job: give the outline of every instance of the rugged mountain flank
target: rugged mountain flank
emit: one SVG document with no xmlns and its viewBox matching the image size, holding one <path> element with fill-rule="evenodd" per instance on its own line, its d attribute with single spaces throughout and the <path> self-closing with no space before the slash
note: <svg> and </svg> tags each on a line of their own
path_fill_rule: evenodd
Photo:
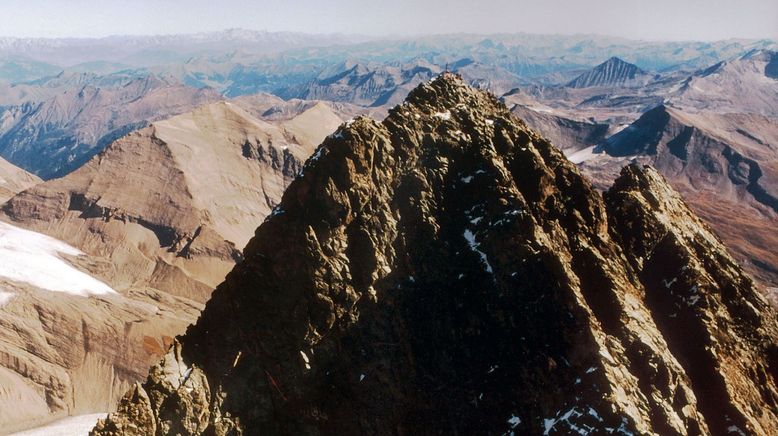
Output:
<svg viewBox="0 0 778 436">
<path fill-rule="evenodd" d="M 78 168 L 115 140 L 134 130 L 147 126 L 151 122 L 189 111 L 200 105 L 220 100 L 221 96 L 213 89 L 197 89 L 149 75 L 140 77 L 119 75 L 111 80 L 111 76 L 101 78 L 92 76 L 81 81 L 75 80 L 60 87 L 47 82 L 57 82 L 56 77 L 39 86 L 54 86 L 57 92 L 42 101 L 27 101 L 17 105 L 0 108 L 0 155 L 16 165 L 45 179 L 61 177 Z"/>
<path fill-rule="evenodd" d="M 149 364 L 159 359 L 172 342 L 175 331 L 183 331 L 198 315 L 203 305 L 147 288 L 139 288 L 123 294 L 113 293 L 89 297 L 68 292 L 42 289 L 31 284 L 0 277 L 0 403 L 0 434 L 25 429 L 67 416 L 113 410 L 121 395 L 137 380 L 142 379 Z M 92 257 L 68 257 L 86 271 L 93 269 L 98 276 L 106 263 Z M 4 250 L 0 256 L 5 263 L 8 259 L 4 256 L 15 254 Z M 6 225 L 0 222 L 0 232 L 5 239 Z M 17 256 L 26 255 L 22 248 Z"/>
<path fill-rule="evenodd" d="M 721 113 L 750 113 L 776 117 L 778 112 L 778 52 L 770 50 L 754 50 L 736 59 L 719 62 L 690 76 L 669 95 L 669 100 L 675 105 L 686 108 L 714 111 Z"/>
<path fill-rule="evenodd" d="M 443 72 L 446 68 L 459 74 L 471 85 L 482 89 L 486 89 L 499 94 L 506 92 L 524 81 L 514 74 L 496 65 L 480 63 L 470 58 L 439 60 L 435 63 L 419 58 L 409 62 L 369 62 L 347 61 L 325 68 L 315 79 L 304 85 L 285 91 L 290 95 L 304 99 L 312 99 L 351 103 L 367 107 L 389 107 L 401 104 L 410 91 L 422 83 Z"/>
<path fill-rule="evenodd" d="M 120 290 L 142 284 L 204 302 L 214 287 L 241 257 L 240 251 L 261 221 L 279 200 L 283 191 L 321 139 L 343 121 L 323 105 L 315 105 L 292 119 L 276 124 L 256 119 L 236 104 L 220 102 L 201 107 L 192 112 L 155 123 L 151 126 L 121 138 L 84 166 L 68 176 L 39 185 L 12 198 L 2 208 L 3 217 L 20 226 L 45 233 L 65 241 L 90 254 L 112 260 L 113 266 L 110 283 Z"/>
<path fill-rule="evenodd" d="M 609 125 L 588 120 L 571 119 L 563 116 L 515 103 L 511 108 L 511 112 L 526 123 L 530 127 L 540 133 L 568 156 L 589 148 L 593 148 L 605 139 L 609 131 Z"/>
<path fill-rule="evenodd" d="M 247 246 L 244 259 L 215 291 L 197 323 L 178 339 L 144 383 L 133 386 L 114 413 L 91 433 L 96 435 L 197 434 L 566 434 L 596 431 L 602 434 L 767 434 L 776 433 L 776 316 L 719 242 L 652 170 L 631 166 L 604 199 L 562 154 L 488 94 L 468 87 L 454 75 L 446 74 L 417 88 L 381 123 L 361 117 L 326 139 Z"/>
<path fill-rule="evenodd" d="M 603 154 L 584 163 L 582 169 L 604 189 L 611 183 L 624 163 L 633 159 L 656 167 L 684 197 L 693 209 L 712 226 L 751 273 L 768 285 L 778 283 L 778 258 L 774 249 L 778 242 L 778 235 L 774 230 L 778 222 L 778 155 L 772 144 L 778 144 L 778 119 L 755 114 L 719 114 L 707 112 L 691 112 L 662 104 L 647 112 L 636 121 L 604 142 L 600 148 Z"/>
</svg>

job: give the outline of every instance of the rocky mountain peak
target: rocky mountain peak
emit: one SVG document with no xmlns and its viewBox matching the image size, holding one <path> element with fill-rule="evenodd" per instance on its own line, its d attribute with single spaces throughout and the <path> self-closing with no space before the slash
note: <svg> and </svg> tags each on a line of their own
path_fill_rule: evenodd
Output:
<svg viewBox="0 0 778 436">
<path fill-rule="evenodd" d="M 451 73 L 417 87 L 382 123 L 363 117 L 342 126 L 320 146 L 243 252 L 246 257 L 214 292 L 200 318 L 150 372 L 146 383 L 134 386 L 114 413 L 92 432 L 97 435 L 170 434 L 390 434 L 471 433 L 564 434 L 596 431 L 605 434 L 719 434 L 734 430 L 762 434 L 778 431 L 775 381 L 776 317 L 723 247 L 653 170 L 630 166 L 604 200 L 557 149 L 518 120 L 490 94 L 469 87 Z"/>
<path fill-rule="evenodd" d="M 606 61 L 596 66 L 590 70 L 580 75 L 567 84 L 568 87 L 577 88 L 585 88 L 599 86 L 618 86 L 628 85 L 635 81 L 640 76 L 645 76 L 648 74 L 635 65 L 627 62 L 617 57 L 611 57 Z"/>
</svg>

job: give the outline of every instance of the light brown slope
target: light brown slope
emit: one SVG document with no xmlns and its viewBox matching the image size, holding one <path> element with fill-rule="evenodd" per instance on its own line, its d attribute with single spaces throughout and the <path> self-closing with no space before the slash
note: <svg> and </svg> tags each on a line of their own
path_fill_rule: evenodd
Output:
<svg viewBox="0 0 778 436">
<path fill-rule="evenodd" d="M 126 387 L 141 378 L 149 364 L 157 359 L 172 341 L 171 332 L 180 331 L 198 315 L 202 306 L 186 299 L 173 297 L 151 289 L 134 290 L 126 295 L 107 295 L 88 298 L 38 289 L 28 285 L 0 280 L 0 287 L 13 295 L 0 309 L 0 434 L 37 426 L 65 416 L 112 410 L 113 406 Z"/>
<path fill-rule="evenodd" d="M 289 120 L 274 124 L 257 119 L 236 105 L 225 101 L 204 106 L 192 112 L 161 121 L 118 140 L 79 170 L 61 179 L 51 181 L 16 196 L 4 206 L 2 217 L 18 225 L 59 238 L 93 255 L 111 259 L 114 270 L 108 281 L 119 290 L 143 284 L 203 301 L 240 257 L 240 250 L 279 198 L 285 187 L 295 176 L 303 161 L 320 141 L 343 120 L 318 104 Z"/>
<path fill-rule="evenodd" d="M 4 159 L 0 158 L 0 203 L 4 202 L 16 194 L 32 186 L 41 182 L 40 178 L 15 166 Z"/>
<path fill-rule="evenodd" d="M 0 433 L 28 427 L 66 415 L 108 411 L 129 383 L 137 381 L 168 347 L 170 338 L 194 320 L 211 289 L 241 256 L 240 250 L 280 197 L 314 147 L 343 120 L 325 104 L 307 104 L 281 121 L 260 121 L 237 105 L 221 101 L 164 121 L 119 139 L 79 170 L 63 178 L 45 182 L 12 198 L 3 208 L 0 218 L 68 242 L 89 254 L 72 261 L 116 289 L 120 294 L 88 298 L 44 291 L 27 285 L 0 280 L 0 289 L 13 295 L 0 311 Z M 17 413 L 5 413 L 15 402 L 20 409 Z"/>
</svg>

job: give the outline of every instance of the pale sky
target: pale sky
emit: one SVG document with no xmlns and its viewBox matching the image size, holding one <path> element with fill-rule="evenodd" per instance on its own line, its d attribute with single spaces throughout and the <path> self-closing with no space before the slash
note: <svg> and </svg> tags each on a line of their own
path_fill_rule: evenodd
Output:
<svg viewBox="0 0 778 436">
<path fill-rule="evenodd" d="M 751 38 L 778 38 L 778 0 L 432 0 L 119 0 L 0 0 L 0 36 L 75 37 L 95 37 L 120 34 L 163 34 L 190 33 L 237 28 L 260 30 L 379 35 L 413 35 L 464 32 L 475 33 L 522 32 L 552 34 L 588 33 L 654 40 L 712 40 L 736 37 Z"/>
</svg>

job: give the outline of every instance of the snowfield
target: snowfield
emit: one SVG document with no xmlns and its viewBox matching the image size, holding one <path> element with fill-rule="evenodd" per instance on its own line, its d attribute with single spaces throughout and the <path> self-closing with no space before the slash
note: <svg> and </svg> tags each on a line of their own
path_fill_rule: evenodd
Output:
<svg viewBox="0 0 778 436">
<path fill-rule="evenodd" d="M 9 435 L 10 436 L 86 436 L 95 425 L 98 419 L 106 417 L 106 413 L 95 414 L 76 416 L 67 418 L 57 421 L 45 426 Z"/>
<path fill-rule="evenodd" d="M 115 293 L 108 285 L 77 269 L 65 261 L 62 256 L 76 256 L 84 254 L 70 245 L 42 234 L 18 228 L 9 224 L 0 222 L 0 277 L 13 281 L 27 283 L 41 289 L 56 292 L 63 292 L 74 295 L 82 296 L 110 294 Z M 4 294 L 0 297 L 0 306 L 11 297 Z"/>
<path fill-rule="evenodd" d="M 567 155 L 567 157 L 571 162 L 575 164 L 579 164 L 596 157 L 595 150 L 596 146 L 591 146 L 586 148 L 572 152 L 571 154 Z"/>
</svg>

